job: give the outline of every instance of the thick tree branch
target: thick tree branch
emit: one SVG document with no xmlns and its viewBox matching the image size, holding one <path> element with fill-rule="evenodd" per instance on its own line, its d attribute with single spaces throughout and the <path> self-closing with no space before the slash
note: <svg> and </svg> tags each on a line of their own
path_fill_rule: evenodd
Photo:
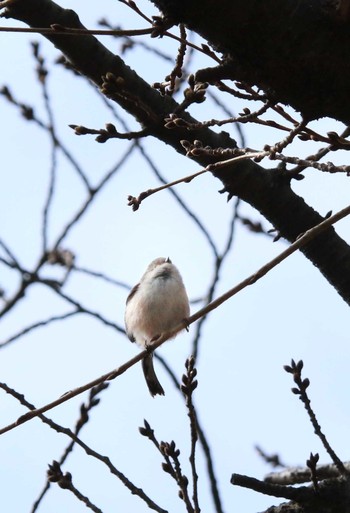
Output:
<svg viewBox="0 0 350 513">
<path fill-rule="evenodd" d="M 311 487 L 297 487 L 285 486 L 268 483 L 246 476 L 237 474 L 233 474 L 231 478 L 231 484 L 240 486 L 251 489 L 266 495 L 291 499 L 291 502 L 282 504 L 279 506 L 269 508 L 265 513 L 349 513 L 350 509 L 349 504 L 349 479 L 340 477 L 326 480 L 319 483 L 319 489 L 317 494 Z"/>
<path fill-rule="evenodd" d="M 230 78 L 259 86 L 275 101 L 290 105 L 302 113 L 305 119 L 315 119 L 326 116 L 335 118 L 347 124 L 350 122 L 350 105 L 348 99 L 348 92 L 350 88 L 350 68 L 348 64 L 348 50 L 350 46 L 349 22 L 337 8 L 336 2 L 321 0 L 266 0 L 262 1 L 250 0 L 220 0 L 219 6 L 216 0 L 187 0 L 183 2 L 171 0 L 151 0 L 168 17 L 176 23 L 183 23 L 203 37 L 227 56 L 225 65 L 218 70 L 222 78 Z M 209 73 L 207 77 L 201 76 L 201 80 L 209 80 Z"/>
<path fill-rule="evenodd" d="M 183 154 L 185 150 L 179 141 L 189 138 L 189 132 L 184 128 L 164 129 L 164 119 L 176 110 L 178 104 L 168 96 L 163 97 L 143 80 L 120 59 L 109 51 L 91 35 L 81 36 L 64 35 L 60 32 L 44 36 L 63 52 L 77 70 L 93 82 L 131 114 L 153 135 Z M 288 241 L 294 241 L 296 237 L 322 221 L 322 217 L 293 192 L 290 186 L 290 178 L 285 173 L 260 167 L 257 163 L 249 161 L 225 168 L 215 174 L 223 182 L 225 191 L 231 196 L 237 195 L 259 210 Z M 335 232 L 332 226 L 301 250 L 318 268 L 348 304 L 350 304 L 350 248 Z M 17 0 L 6 9 L 4 16 L 22 21 L 32 27 L 49 27 L 53 24 L 69 27 L 83 28 L 74 11 L 63 9 L 50 0 Z M 236 143 L 225 133 L 217 134 L 206 127 L 190 133 L 192 140 L 197 139 L 214 148 L 221 147 L 235 147 Z M 194 0 L 188 0 L 185 7 L 182 1 L 182 17 L 189 17 L 193 12 Z M 195 159 L 200 165 L 205 166 L 212 162 L 208 156 L 200 156 Z M 236 2 L 230 0 L 234 9 L 238 2 L 244 12 L 246 3 L 251 6 L 252 1 Z M 182 118 L 191 123 L 197 122 L 186 113 L 182 113 Z M 264 2 L 253 2 L 255 6 L 273 4 L 272 0 Z M 216 15 L 222 11 L 211 6 L 211 15 Z M 206 10 L 202 5 L 200 18 L 205 18 Z M 211 22 L 218 34 L 222 31 L 217 28 L 211 17 Z M 347 65 L 344 69 L 345 79 L 350 69 Z M 169 2 L 173 10 L 179 2 Z M 210 0 L 205 0 L 204 6 L 210 7 Z M 344 101 L 342 107 L 347 109 L 348 101 Z M 285 4 L 290 7 L 291 1 L 286 0 Z M 168 2 L 164 0 L 162 6 L 168 6 Z M 270 11 L 270 18 L 274 16 L 274 11 Z M 231 36 L 235 32 L 231 27 Z M 310 34 L 314 33 L 309 27 Z M 279 9 L 283 9 L 279 2 Z M 226 12 L 223 6 L 222 12 Z"/>
</svg>

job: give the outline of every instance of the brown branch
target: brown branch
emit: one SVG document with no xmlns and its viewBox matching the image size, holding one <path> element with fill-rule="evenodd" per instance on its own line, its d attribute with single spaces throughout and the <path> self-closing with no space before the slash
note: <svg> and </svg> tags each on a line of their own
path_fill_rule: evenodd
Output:
<svg viewBox="0 0 350 513">
<path fill-rule="evenodd" d="M 269 155 L 269 151 L 265 151 L 261 152 L 251 152 L 231 158 L 232 159 L 223 160 L 209 165 L 205 168 L 193 174 L 181 178 L 158 187 L 141 192 L 137 198 L 130 195 L 128 197 L 128 206 L 132 206 L 133 211 L 138 210 L 141 204 L 145 199 L 154 194 L 182 183 L 190 183 L 195 178 L 205 173 L 215 171 L 231 165 L 240 161 L 256 158 L 262 158 Z M 196 148 L 187 153 L 190 153 L 196 156 Z M 184 146 L 185 141 L 182 142 Z"/>
<path fill-rule="evenodd" d="M 50 483 L 57 483 L 60 488 L 68 490 L 79 500 L 84 503 L 87 508 L 90 509 L 96 513 L 103 513 L 102 510 L 92 503 L 88 497 L 83 495 L 76 487 L 73 483 L 72 476 L 70 472 L 63 473 L 60 466 L 59 462 L 54 460 L 52 464 L 49 465 L 48 475 L 48 479 Z"/>
<path fill-rule="evenodd" d="M 180 450 L 176 448 L 174 440 L 169 443 L 163 441 L 159 442 L 155 435 L 153 430 L 147 420 L 144 420 L 144 426 L 140 427 L 139 431 L 141 435 L 149 439 L 153 443 L 164 459 L 162 466 L 162 470 L 173 478 L 179 487 L 179 496 L 184 503 L 187 511 L 187 513 L 195 513 L 188 494 L 188 478 L 183 474 L 179 458 L 180 454 Z"/>
<path fill-rule="evenodd" d="M 221 499 L 214 468 L 214 464 L 212 455 L 210 447 L 206 436 L 197 417 L 196 421 L 198 437 L 202 447 L 205 457 L 210 485 L 211 492 L 215 508 L 216 513 L 223 513 L 223 508 Z M 155 358 L 161 363 L 171 379 L 176 389 L 180 391 L 181 390 L 180 386 L 181 386 L 175 374 L 163 357 L 156 353 Z"/>
<path fill-rule="evenodd" d="M 261 268 L 255 273 L 241 282 L 237 285 L 182 322 L 171 331 L 163 334 L 146 349 L 114 370 L 109 372 L 94 380 L 65 394 L 52 402 L 44 406 L 22 416 L 14 422 L 0 429 L 0 435 L 5 433 L 41 414 L 55 407 L 105 381 L 112 380 L 122 374 L 128 369 L 140 361 L 152 351 L 156 349 L 167 340 L 213 310 L 245 288 L 253 284 L 264 276 L 272 269 L 292 254 L 305 245 L 332 225 L 350 214 L 350 205 L 300 236 L 293 244 L 268 263 Z"/>
<path fill-rule="evenodd" d="M 115 29 L 83 29 L 66 27 L 59 24 L 52 24 L 50 28 L 44 27 L 33 28 L 13 27 L 0 27 L 0 32 L 25 33 L 38 33 L 44 35 L 50 35 L 59 33 L 61 35 L 73 35 L 78 36 L 91 35 L 123 37 L 130 36 L 148 35 L 152 33 L 152 28 L 123 30 Z M 4 2 L 0 2 L 0 8 L 4 8 Z"/>
<path fill-rule="evenodd" d="M 311 499 L 314 493 L 312 489 L 307 487 L 301 487 L 297 488 L 268 483 L 248 476 L 238 474 L 234 473 L 231 478 L 231 484 L 243 487 L 271 496 L 284 498 L 299 502 L 304 502 Z"/>
<path fill-rule="evenodd" d="M 309 468 L 303 468 L 297 467 L 295 468 L 286 468 L 279 472 L 273 472 L 268 474 L 264 479 L 267 482 L 282 485 L 299 484 L 309 482 L 311 478 Z M 319 480 L 335 478 L 339 478 L 339 470 L 335 464 L 325 464 L 317 466 L 317 475 Z M 343 464 L 348 473 L 350 474 L 350 462 L 343 462 Z"/>
<path fill-rule="evenodd" d="M 182 382 L 181 389 L 186 399 L 186 405 L 190 422 L 191 448 L 189 460 L 190 462 L 192 474 L 193 497 L 194 510 L 196 513 L 200 512 L 198 493 L 198 479 L 196 459 L 196 447 L 198 439 L 197 416 L 192 397 L 194 390 L 197 388 L 198 382 L 196 378 L 197 372 L 195 365 L 195 361 L 193 355 L 186 360 L 186 373 L 182 378 Z"/>
<path fill-rule="evenodd" d="M 310 380 L 308 378 L 302 379 L 301 376 L 303 365 L 303 361 L 295 362 L 292 358 L 291 365 L 285 365 L 283 370 L 293 375 L 293 379 L 297 387 L 292 388 L 292 392 L 297 395 L 304 405 L 315 432 L 321 441 L 325 449 L 331 458 L 341 476 L 349 476 L 349 472 L 335 452 L 328 441 L 326 435 L 322 432 L 321 427 L 311 406 L 311 402 L 306 391 L 310 384 Z"/>
</svg>

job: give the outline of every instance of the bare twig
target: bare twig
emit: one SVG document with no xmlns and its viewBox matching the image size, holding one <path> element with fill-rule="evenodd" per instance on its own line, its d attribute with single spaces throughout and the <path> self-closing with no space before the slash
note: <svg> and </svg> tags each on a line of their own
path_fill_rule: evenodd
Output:
<svg viewBox="0 0 350 513">
<path fill-rule="evenodd" d="M 297 157 L 289 156 L 281 154 L 274 154 L 269 157 L 273 160 L 275 159 L 285 163 L 290 163 L 299 167 L 304 169 L 310 167 L 319 170 L 323 172 L 333 173 L 344 173 L 348 175 L 350 174 L 350 165 L 336 165 L 331 162 L 317 162 L 311 159 L 304 159 Z M 298 174 L 293 170 L 291 173 L 292 176 Z"/>
<path fill-rule="evenodd" d="M 135 36 L 148 35 L 152 33 L 152 28 L 123 30 L 113 29 L 110 30 L 106 29 L 88 29 L 65 27 L 58 24 L 52 24 L 51 27 L 39 27 L 35 28 L 23 27 L 0 27 L 0 32 L 25 33 L 34 33 L 46 35 L 56 34 L 71 36 L 71 35 L 78 36 L 92 35 L 121 37 L 130 36 Z M 0 4 L 0 9 L 5 7 L 3 0 Z"/>
<path fill-rule="evenodd" d="M 90 194 L 84 203 L 75 215 L 69 222 L 56 240 L 53 246 L 54 248 L 58 248 L 64 239 L 68 234 L 72 228 L 76 223 L 82 216 L 88 208 L 95 197 L 103 188 L 114 175 L 120 170 L 127 160 L 132 154 L 135 146 L 135 142 L 133 142 L 127 149 L 123 154 L 116 164 L 106 174 L 100 182 L 94 189 L 90 189 Z"/>
<path fill-rule="evenodd" d="M 120 1 L 130 8 L 144 19 L 144 20 L 153 25 L 154 29 L 155 29 L 152 35 L 153 37 L 157 37 L 160 35 L 158 29 L 157 31 L 156 22 L 162 23 L 163 18 L 157 17 L 152 17 L 157 19 L 152 20 L 141 11 L 135 2 L 129 2 L 125 0 Z M 206 48 L 200 47 L 192 43 L 187 41 L 188 40 L 183 41 L 182 38 L 175 35 L 169 32 L 163 27 L 161 34 L 163 36 L 165 35 L 179 42 L 185 42 L 189 46 L 196 50 L 209 56 L 218 63 L 222 61 L 212 52 L 208 52 Z"/>
<path fill-rule="evenodd" d="M 195 367 L 195 361 L 193 357 L 188 358 L 186 362 L 186 373 L 182 378 L 182 382 L 181 389 L 185 396 L 186 400 L 186 405 L 190 422 L 191 446 L 191 450 L 189 459 L 191 467 L 192 473 L 193 498 L 194 510 L 196 513 L 200 512 L 198 493 L 198 478 L 196 460 L 196 446 L 198 438 L 197 421 L 197 417 L 192 398 L 192 395 L 198 384 L 196 379 L 197 371 Z"/>
<path fill-rule="evenodd" d="M 159 442 L 156 437 L 153 430 L 148 422 L 144 419 L 144 426 L 140 427 L 139 431 L 141 435 L 149 439 L 153 443 L 164 459 L 162 466 L 163 471 L 170 475 L 176 482 L 179 488 L 179 496 L 184 502 L 188 513 L 195 513 L 188 494 L 188 478 L 182 473 L 181 465 L 179 460 L 180 450 L 176 448 L 176 445 L 174 441 L 169 443 L 165 442 Z"/>
<path fill-rule="evenodd" d="M 319 493 L 318 475 L 317 468 L 317 464 L 319 460 L 319 455 L 317 452 L 316 454 L 310 453 L 310 455 L 309 459 L 307 459 L 306 463 L 308 468 L 310 469 L 311 479 L 315 493 Z"/>
<path fill-rule="evenodd" d="M 163 190 L 170 188 L 181 183 L 189 183 L 195 178 L 207 172 L 212 172 L 243 160 L 256 159 L 261 159 L 269 155 L 270 151 L 263 151 L 259 152 L 251 152 L 214 163 L 210 164 L 201 170 L 195 173 L 153 189 L 141 192 L 137 198 L 130 195 L 128 197 L 128 205 L 132 207 L 133 211 L 138 210 L 142 201 L 152 195 Z M 195 150 L 193 149 L 190 153 L 195 157 Z"/>
<path fill-rule="evenodd" d="M 57 432 L 64 434 L 69 437 L 89 455 L 100 461 L 105 465 L 106 465 L 110 472 L 115 476 L 129 489 L 131 493 L 137 496 L 145 502 L 149 508 L 158 512 L 159 513 L 167 513 L 167 511 L 163 509 L 155 503 L 145 494 L 141 488 L 136 486 L 120 471 L 114 466 L 109 457 L 101 455 L 95 451 L 79 438 L 68 428 L 61 426 L 41 413 L 34 416 L 39 416 L 40 420 L 49 426 Z M 0 388 L 18 400 L 23 405 L 32 411 L 27 414 L 28 415 L 34 412 L 38 412 L 34 405 L 30 403 L 25 399 L 24 395 L 17 392 L 4 383 L 0 383 Z"/>
<path fill-rule="evenodd" d="M 1 239 L 0 240 L 0 247 L 2 247 L 5 252 L 10 259 L 11 261 L 11 266 L 16 268 L 20 270 L 22 269 L 19 263 L 19 262 L 12 251 L 6 243 Z"/>
<path fill-rule="evenodd" d="M 333 150 L 333 146 L 331 145 L 327 145 L 329 146 L 324 147 L 317 151 L 317 153 L 310 155 L 305 158 L 306 162 L 311 161 L 317 161 L 324 157 L 326 155 Z M 303 165 L 298 165 L 298 166 L 289 172 L 292 174 L 296 174 L 300 173 L 308 167 L 312 167 L 311 166 Z M 350 128 L 349 126 L 342 132 L 341 137 L 343 138 L 347 138 L 350 134 Z"/>
<path fill-rule="evenodd" d="M 176 201 L 188 216 L 194 223 L 200 231 L 205 238 L 207 242 L 211 248 L 216 259 L 218 256 L 218 250 L 214 241 L 204 224 L 194 212 L 184 201 L 180 196 L 173 188 L 168 188 L 169 192 Z M 138 146 L 138 148 L 141 154 L 156 176 L 163 184 L 167 185 L 166 181 L 144 148 L 140 143 Z"/>
<path fill-rule="evenodd" d="M 29 105 L 23 103 L 19 101 L 15 98 L 10 90 L 7 86 L 3 86 L 1 90 L 0 89 L 0 94 L 6 98 L 11 104 L 19 108 L 23 117 L 27 120 L 35 123 L 39 127 L 46 132 L 50 133 L 50 126 L 41 120 L 36 114 L 35 110 Z M 57 136 L 58 135 L 54 134 L 55 140 L 55 144 L 65 157 L 84 184 L 86 189 L 90 190 L 91 187 L 89 182 L 81 167 L 75 159 L 73 155 Z M 50 137 L 53 137 L 52 131 Z"/>
<path fill-rule="evenodd" d="M 76 135 L 97 135 L 95 140 L 100 143 L 105 143 L 107 140 L 112 139 L 131 140 L 135 140 L 140 138 L 147 137 L 150 133 L 148 129 L 145 129 L 138 131 L 123 133 L 118 132 L 115 126 L 111 123 L 107 123 L 105 129 L 92 129 L 84 126 L 72 124 L 68 126 L 73 129 Z"/>
<path fill-rule="evenodd" d="M 78 436 L 79 433 L 89 420 L 89 414 L 92 409 L 99 404 L 100 399 L 96 396 L 108 387 L 108 383 L 104 383 L 90 390 L 89 399 L 87 403 L 82 403 L 80 410 L 80 416 L 76 424 L 74 432 L 75 436 Z M 44 487 L 38 498 L 34 503 L 32 508 L 31 513 L 35 513 L 43 499 L 50 487 L 50 482 L 48 478 Z M 73 439 L 66 448 L 63 453 L 58 462 L 60 466 L 65 462 L 69 455 L 72 451 L 75 444 L 75 442 Z"/>
<path fill-rule="evenodd" d="M 284 467 L 285 469 L 286 465 L 285 464 L 281 462 L 280 456 L 277 454 L 268 454 L 259 446 L 255 446 L 256 451 L 265 462 L 274 467 Z"/>
<path fill-rule="evenodd" d="M 210 90 L 208 90 L 207 94 L 213 101 L 227 116 L 231 118 L 234 117 L 233 113 L 229 110 L 227 105 L 220 99 L 219 99 L 217 95 Z M 245 136 L 242 128 L 240 123 L 239 122 L 234 125 L 238 133 L 239 137 L 239 147 L 243 148 L 244 147 L 246 146 Z"/>
<path fill-rule="evenodd" d="M 221 254 L 217 254 L 214 265 L 214 274 L 212 278 L 206 298 L 206 301 L 210 303 L 214 296 L 217 286 L 219 282 L 221 270 L 226 260 L 226 258 L 232 246 L 233 241 L 235 224 L 238 217 L 238 210 L 240 202 L 239 198 L 237 198 L 231 215 L 231 219 L 228 232 L 226 244 Z M 206 316 L 202 316 L 196 325 L 195 330 L 195 334 L 193 338 L 193 346 L 192 353 L 197 362 L 199 353 L 199 343 L 203 327 L 206 320 Z"/>
<path fill-rule="evenodd" d="M 66 294 L 61 290 L 55 287 L 48 283 L 47 285 L 56 293 L 65 300 L 76 308 L 77 312 L 86 314 L 97 319 L 107 326 L 112 328 L 121 333 L 125 334 L 125 330 L 119 326 L 115 323 L 107 319 L 99 313 L 85 307 L 80 303 Z M 46 282 L 41 282 L 44 283 Z"/>
<path fill-rule="evenodd" d="M 40 327 L 46 326 L 52 323 L 57 321 L 61 321 L 71 317 L 81 312 L 79 310 L 77 307 L 74 311 L 68 312 L 64 314 L 53 316 L 45 320 L 40 321 L 33 324 L 23 329 L 2 342 L 0 342 L 0 350 L 4 347 L 17 340 L 23 336 Z"/>
<path fill-rule="evenodd" d="M 303 361 L 295 362 L 292 358 L 291 365 L 285 365 L 283 370 L 293 375 L 293 379 L 297 386 L 297 387 L 292 388 L 292 392 L 297 395 L 304 405 L 314 429 L 315 433 L 320 439 L 324 447 L 339 471 L 339 474 L 343 476 L 350 476 L 348 471 L 329 443 L 324 433 L 322 432 L 321 427 L 311 406 L 311 402 L 306 391 L 311 382 L 308 378 L 302 379 L 301 375 L 303 366 Z"/>
<path fill-rule="evenodd" d="M 198 437 L 201 444 L 205 456 L 207 467 L 208 474 L 212 496 L 215 507 L 215 511 L 218 513 L 223 513 L 223 508 L 221 499 L 217 483 L 217 479 L 215 474 L 214 465 L 213 459 L 208 441 L 203 429 L 202 428 L 197 415 L 196 421 Z M 157 353 L 154 354 L 155 358 L 160 361 L 163 366 L 169 375 L 174 384 L 175 388 L 180 391 L 180 383 L 176 376 L 174 372 L 166 361 Z"/>
<path fill-rule="evenodd" d="M 138 210 L 142 201 L 148 197 L 156 193 L 161 191 L 172 187 L 181 183 L 189 183 L 195 178 L 207 172 L 209 169 L 205 168 L 200 171 L 193 174 L 158 187 L 157 188 L 149 189 L 141 193 L 137 198 L 133 196 L 129 195 L 128 198 L 128 205 L 132 207 L 133 211 Z"/>
<path fill-rule="evenodd" d="M 43 253 L 47 252 L 48 244 L 48 221 L 51 204 L 53 199 L 56 180 L 57 162 L 57 152 L 58 150 L 54 114 L 51 105 L 51 101 L 48 90 L 47 84 L 48 70 L 45 66 L 45 61 L 39 50 L 39 43 L 32 43 L 32 51 L 37 64 L 36 70 L 39 84 L 41 85 L 43 98 L 48 121 L 47 129 L 51 140 L 51 159 L 49 185 L 43 212 L 42 235 L 42 243 Z"/>
<path fill-rule="evenodd" d="M 78 265 L 73 264 L 72 269 L 76 272 L 88 275 L 93 277 L 98 278 L 112 285 L 114 285 L 122 288 L 128 290 L 132 289 L 131 288 L 130 284 L 125 283 L 115 279 L 105 274 L 98 271 L 96 271 L 77 266 Z"/>
<path fill-rule="evenodd" d="M 96 513 L 102 513 L 102 510 L 92 503 L 87 496 L 84 496 L 73 484 L 72 480 L 72 476 L 70 472 L 63 473 L 61 469 L 60 465 L 57 461 L 53 461 L 53 463 L 49 466 L 48 475 L 48 479 L 50 483 L 56 483 L 63 489 L 69 490 L 77 499 L 84 503 L 87 508 L 90 509 Z"/>
<path fill-rule="evenodd" d="M 237 285 L 182 322 L 171 331 L 163 334 L 146 349 L 116 369 L 88 383 L 69 392 L 52 402 L 21 417 L 14 422 L 0 429 L 0 435 L 13 429 L 19 425 L 55 407 L 105 381 L 114 379 L 148 355 L 150 351 L 154 351 L 167 340 L 219 306 L 233 296 L 248 286 L 253 284 L 264 276 L 271 270 L 293 253 L 305 245 L 322 232 L 341 219 L 350 214 L 350 205 L 309 230 L 302 235 L 289 247 L 255 273 L 241 282 Z"/>
</svg>

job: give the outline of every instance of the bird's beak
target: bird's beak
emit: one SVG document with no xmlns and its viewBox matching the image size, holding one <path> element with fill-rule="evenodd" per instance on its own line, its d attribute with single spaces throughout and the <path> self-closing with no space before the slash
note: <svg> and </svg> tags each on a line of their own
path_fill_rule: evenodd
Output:
<svg viewBox="0 0 350 513">
<path fill-rule="evenodd" d="M 168 256 L 165 260 L 165 263 L 172 263 L 169 257 Z"/>
</svg>

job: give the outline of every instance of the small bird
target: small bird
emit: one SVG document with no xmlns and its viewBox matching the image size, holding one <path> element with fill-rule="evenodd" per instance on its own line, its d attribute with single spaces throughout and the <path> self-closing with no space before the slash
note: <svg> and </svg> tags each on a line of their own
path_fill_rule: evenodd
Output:
<svg viewBox="0 0 350 513">
<path fill-rule="evenodd" d="M 178 270 L 169 258 L 158 257 L 150 263 L 138 284 L 133 287 L 126 301 L 125 320 L 126 331 L 129 339 L 144 348 L 159 337 L 160 335 L 173 329 L 182 321 L 188 318 L 190 313 L 189 302 L 182 278 Z M 153 363 L 153 353 L 151 353 L 142 360 L 142 366 L 147 385 L 152 396 L 158 395 L 164 395 L 164 391 L 155 374 Z"/>
</svg>

